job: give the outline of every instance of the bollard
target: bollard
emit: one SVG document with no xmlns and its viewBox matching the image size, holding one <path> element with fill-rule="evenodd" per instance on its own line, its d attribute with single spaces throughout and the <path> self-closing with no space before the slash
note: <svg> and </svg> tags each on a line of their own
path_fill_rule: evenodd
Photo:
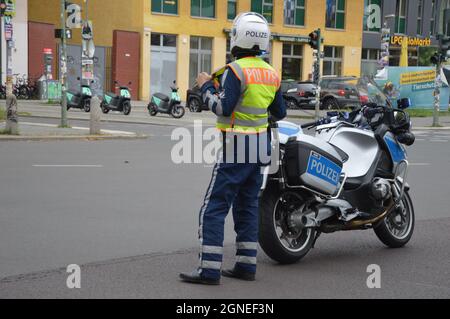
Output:
<svg viewBox="0 0 450 319">
<path fill-rule="evenodd" d="M 100 104 L 100 99 L 96 96 L 95 96 L 91 99 L 90 120 L 90 135 L 100 135 L 101 133 L 100 123 L 101 121 L 101 113 L 102 115 Z"/>
<path fill-rule="evenodd" d="M 5 131 L 7 134 L 14 135 L 19 135 L 18 125 L 17 104 L 17 99 L 15 95 L 11 94 L 9 94 L 6 99 L 6 120 Z"/>
</svg>

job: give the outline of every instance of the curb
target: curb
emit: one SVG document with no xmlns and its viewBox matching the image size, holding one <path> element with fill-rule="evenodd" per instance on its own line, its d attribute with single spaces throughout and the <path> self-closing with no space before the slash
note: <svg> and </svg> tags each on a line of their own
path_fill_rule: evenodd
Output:
<svg viewBox="0 0 450 319">
<path fill-rule="evenodd" d="M 150 137 L 147 135 L 137 135 L 133 136 L 133 135 L 128 136 L 124 135 L 122 136 L 116 135 L 88 135 L 82 136 L 84 135 L 76 136 L 20 136 L 0 135 L 0 142 L 3 141 L 58 141 L 67 140 L 90 141 L 113 140 L 125 140 L 146 139 Z"/>
<path fill-rule="evenodd" d="M 143 125 L 163 126 L 180 127 L 180 125 L 175 123 L 155 123 L 143 121 L 135 120 L 137 121 L 129 121 L 123 120 L 109 119 L 107 120 L 102 120 L 101 123 L 107 123 L 105 124 L 112 123 L 128 124 Z M 32 118 L 53 119 L 60 119 L 60 117 L 54 116 L 41 116 L 37 115 L 35 116 L 31 115 L 28 115 L 24 116 L 19 116 L 22 118 Z M 73 118 L 68 118 L 68 120 L 77 121 L 89 121 L 89 119 Z M 184 121 L 180 124 L 192 124 L 192 123 L 185 121 Z"/>
<path fill-rule="evenodd" d="M 443 131 L 450 130 L 450 127 L 414 127 L 413 125 L 413 133 L 414 131 L 423 130 L 437 130 L 437 131 L 441 130 Z"/>
</svg>

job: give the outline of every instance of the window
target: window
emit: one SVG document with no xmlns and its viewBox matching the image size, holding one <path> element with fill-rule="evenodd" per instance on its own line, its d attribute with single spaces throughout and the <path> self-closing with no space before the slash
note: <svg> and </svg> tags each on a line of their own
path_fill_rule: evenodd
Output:
<svg viewBox="0 0 450 319">
<path fill-rule="evenodd" d="M 430 34 L 431 36 L 436 35 L 436 18 L 437 12 L 436 7 L 437 5 L 436 0 L 432 0 L 431 3 L 431 10 L 430 27 Z"/>
<path fill-rule="evenodd" d="M 285 19 L 285 24 L 288 25 L 304 26 L 305 24 L 305 1 L 307 0 L 285 0 L 285 11 L 284 15 Z"/>
<path fill-rule="evenodd" d="M 215 18 L 215 0 L 191 0 L 191 16 L 198 17 L 211 18 Z"/>
<path fill-rule="evenodd" d="M 151 92 L 165 92 L 169 89 L 173 82 L 177 77 L 177 35 L 151 33 L 151 66 L 150 70 L 151 78 L 150 88 Z"/>
<path fill-rule="evenodd" d="M 228 0 L 227 15 L 228 20 L 232 20 L 236 17 L 237 13 L 237 0 Z"/>
<path fill-rule="evenodd" d="M 373 21 L 374 14 L 378 14 L 373 7 L 378 6 L 380 10 L 379 12 L 381 15 L 382 9 L 381 11 L 382 5 L 382 0 L 365 0 L 364 9 L 363 31 L 378 32 L 380 32 L 381 26 L 381 17 L 375 17 L 380 21 Z M 378 23 L 373 23 L 375 22 L 380 22 Z"/>
<path fill-rule="evenodd" d="M 368 76 L 376 74 L 379 66 L 378 63 L 380 59 L 380 50 L 374 49 L 363 49 L 362 52 L 362 65 L 361 69 L 362 75 L 368 75 Z"/>
<path fill-rule="evenodd" d="M 190 39 L 190 62 L 189 71 L 190 75 L 189 82 L 190 87 L 193 87 L 197 77 L 198 73 L 204 72 L 211 73 L 212 49 L 212 38 L 198 37 L 192 36 Z"/>
<path fill-rule="evenodd" d="M 256 12 L 261 14 L 266 18 L 269 23 L 273 23 L 273 0 L 252 0 L 251 3 L 251 11 Z"/>
<path fill-rule="evenodd" d="M 418 0 L 418 9 L 417 26 L 417 35 L 422 35 L 423 33 L 423 21 L 424 7 L 423 0 Z"/>
<path fill-rule="evenodd" d="M 345 4 L 346 4 L 345 0 L 327 0 L 326 15 L 326 27 L 329 28 L 340 29 L 344 29 L 345 27 Z"/>
<path fill-rule="evenodd" d="M 165 0 L 152 0 L 151 3 L 151 9 L 153 13 L 155 13 L 174 14 L 174 15 L 178 14 L 178 0 L 173 0 L 169 1 Z"/>
<path fill-rule="evenodd" d="M 230 38 L 227 38 L 226 49 L 226 63 L 228 64 L 232 62 L 233 62 L 234 59 L 232 54 L 231 51 L 231 47 Z"/>
<path fill-rule="evenodd" d="M 282 80 L 293 80 L 300 81 L 302 78 L 302 63 L 303 49 L 303 45 L 299 44 L 287 43 L 283 43 L 282 68 Z"/>
<path fill-rule="evenodd" d="M 407 0 L 397 0 L 396 14 L 395 23 L 395 33 L 400 34 L 405 34 L 406 32 L 406 21 L 407 5 Z"/>
<path fill-rule="evenodd" d="M 324 49 L 324 56 L 325 54 L 323 65 L 323 75 L 330 75 L 341 76 L 342 74 L 342 66 L 343 48 L 341 47 L 325 46 Z"/>
</svg>

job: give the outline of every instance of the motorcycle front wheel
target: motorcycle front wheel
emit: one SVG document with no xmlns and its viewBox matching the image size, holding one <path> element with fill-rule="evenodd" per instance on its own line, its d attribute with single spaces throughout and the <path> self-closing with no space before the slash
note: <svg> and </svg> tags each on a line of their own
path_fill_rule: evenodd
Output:
<svg viewBox="0 0 450 319">
<path fill-rule="evenodd" d="M 125 101 L 123 104 L 123 114 L 127 116 L 131 113 L 131 105 L 129 101 Z"/>
<path fill-rule="evenodd" d="M 172 109 L 171 116 L 177 119 L 182 118 L 185 114 L 185 109 L 181 105 L 177 105 L 173 107 Z"/>
<path fill-rule="evenodd" d="M 397 208 L 394 208 L 392 212 L 388 214 L 384 220 L 374 227 L 375 233 L 382 243 L 391 248 L 400 248 L 406 245 L 410 240 L 414 232 L 415 220 L 415 216 L 413 204 L 410 196 L 408 192 L 405 192 L 402 200 Z"/>
<path fill-rule="evenodd" d="M 86 113 L 89 113 L 91 108 L 91 101 L 89 99 L 85 99 L 87 100 L 84 100 L 84 103 L 83 108 Z"/>
<path fill-rule="evenodd" d="M 289 227 L 288 221 L 290 214 L 301 209 L 306 211 L 307 207 L 304 205 L 307 201 L 305 197 L 299 193 L 287 191 L 282 192 L 275 184 L 269 184 L 262 196 L 260 200 L 260 204 L 259 241 L 262 248 L 269 257 L 281 264 L 291 264 L 297 262 L 307 255 L 314 243 L 316 231 L 313 229 L 293 229 Z"/>
</svg>

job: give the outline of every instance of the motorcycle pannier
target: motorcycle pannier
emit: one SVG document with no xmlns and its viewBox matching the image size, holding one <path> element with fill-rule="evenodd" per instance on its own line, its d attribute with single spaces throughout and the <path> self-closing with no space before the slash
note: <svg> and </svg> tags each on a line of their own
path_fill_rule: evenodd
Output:
<svg viewBox="0 0 450 319">
<path fill-rule="evenodd" d="M 334 148 L 329 144 L 321 140 L 305 135 L 301 141 L 293 140 L 289 141 L 286 145 L 284 160 L 285 172 L 289 186 L 305 186 L 326 195 L 334 195 L 337 191 L 340 183 L 340 179 L 343 166 L 343 162 L 340 156 Z"/>
</svg>

